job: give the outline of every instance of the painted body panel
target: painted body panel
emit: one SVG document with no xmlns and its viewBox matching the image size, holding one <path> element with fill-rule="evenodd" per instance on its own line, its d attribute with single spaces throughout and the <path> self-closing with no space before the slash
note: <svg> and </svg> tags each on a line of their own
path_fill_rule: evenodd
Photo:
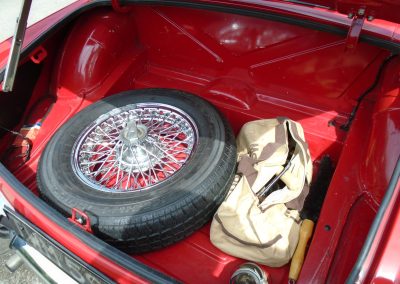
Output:
<svg viewBox="0 0 400 284">
<path fill-rule="evenodd" d="M 35 177 L 38 159 L 47 142 L 61 124 L 84 107 L 108 95 L 130 89 L 153 87 L 177 88 L 196 94 L 210 101 L 223 112 L 237 133 L 242 124 L 253 119 L 286 116 L 303 124 L 315 167 L 322 155 L 329 154 L 337 164 L 336 172 L 328 193 L 299 281 L 303 283 L 331 281 L 338 283 L 345 279 L 355 261 L 359 250 L 363 241 L 387 186 L 399 153 L 400 128 L 399 109 L 399 60 L 393 62 L 378 90 L 370 94 L 361 106 L 352 127 L 348 133 L 332 125 L 332 120 L 341 125 L 348 117 L 357 97 L 371 85 L 382 62 L 389 52 L 361 42 L 354 53 L 345 51 L 345 37 L 312 30 L 301 27 L 241 15 L 186 8 L 141 5 L 133 7 L 128 13 L 117 14 L 108 8 L 100 8 L 86 13 L 69 28 L 62 31 L 66 41 L 48 43 L 47 48 L 60 49 L 60 53 L 46 73 L 51 83 L 47 91 L 57 99 L 36 138 L 30 161 L 13 174 L 32 191 L 37 191 Z M 224 254 L 210 244 L 208 225 L 184 241 L 160 251 L 133 257 L 184 282 L 195 283 L 226 283 L 233 272 L 244 261 Z M 10 185 L 3 183 L 0 178 L 1 189 L 16 209 L 47 233 L 90 264 L 121 283 L 140 283 L 140 279 L 125 269 L 110 262 L 97 252 L 80 243 L 75 238 L 19 197 Z M 349 20 L 339 13 L 278 2 L 251 1 L 231 1 L 231 5 L 275 12 L 287 9 L 285 13 L 296 14 L 341 26 L 349 25 Z M 87 2 L 81 0 L 31 27 L 27 35 L 25 46 L 53 23 Z M 381 32 L 380 36 L 394 41 L 400 39 L 396 34 L 397 24 L 380 21 L 365 24 L 366 32 Z M 375 277 L 383 277 L 387 258 L 392 257 L 388 248 L 397 244 L 393 241 L 400 232 L 393 230 L 385 233 L 387 244 L 378 261 Z M 273 283 L 286 282 L 288 270 L 287 266 L 276 269 L 265 267 Z M 1 45 L 0 62 L 4 61 L 7 41 Z M 362 235 L 355 224 L 362 215 Z M 336 249 L 353 248 L 351 255 Z M 393 267 L 388 275 L 389 280 L 397 268 Z M 220 1 L 200 1 L 204 2 L 228 4 Z M 350 235 L 353 242 L 346 242 Z"/>
</svg>

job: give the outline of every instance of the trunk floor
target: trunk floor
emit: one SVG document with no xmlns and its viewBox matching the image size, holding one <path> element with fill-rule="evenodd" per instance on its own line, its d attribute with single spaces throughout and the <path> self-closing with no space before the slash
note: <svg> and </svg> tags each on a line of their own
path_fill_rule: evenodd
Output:
<svg viewBox="0 0 400 284">
<path fill-rule="evenodd" d="M 280 116 L 285 116 L 297 121 L 302 124 L 314 163 L 314 173 L 318 166 L 318 162 L 322 155 L 329 154 L 334 161 L 338 161 L 346 133 L 328 124 L 332 119 L 346 119 L 333 110 L 321 110 L 316 107 L 288 101 L 282 98 L 276 98 L 262 90 L 258 90 L 255 98 L 251 99 L 245 95 L 239 101 L 229 97 L 225 94 L 215 93 L 207 86 L 207 81 L 198 79 L 177 77 L 172 73 L 168 77 L 168 71 L 158 67 L 149 66 L 148 71 L 135 79 L 135 89 L 152 87 L 175 88 L 197 94 L 213 103 L 228 119 L 237 134 L 243 124 L 254 119 L 269 118 Z M 233 272 L 245 261 L 225 254 L 213 246 L 209 239 L 210 223 L 181 242 L 170 246 L 164 249 L 149 253 L 132 256 L 144 263 L 186 283 L 228 283 Z M 37 163 L 41 152 L 46 144 L 41 141 L 31 160 L 15 173 L 16 177 L 35 193 L 37 193 L 36 176 Z M 288 265 L 280 268 L 263 267 L 273 283 L 287 281 Z M 78 106 L 76 110 L 69 113 L 71 116 L 82 106 Z M 46 125 L 42 124 L 42 131 L 46 131 Z"/>
</svg>

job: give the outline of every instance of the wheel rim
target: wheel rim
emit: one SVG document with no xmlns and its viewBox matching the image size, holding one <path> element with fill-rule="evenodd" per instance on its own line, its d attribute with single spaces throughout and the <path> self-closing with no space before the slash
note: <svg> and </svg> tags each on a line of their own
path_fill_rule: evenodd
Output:
<svg viewBox="0 0 400 284">
<path fill-rule="evenodd" d="M 114 109 L 98 118 L 82 131 L 73 147 L 72 160 L 72 167 L 75 174 L 86 184 L 96 190 L 121 193 L 147 190 L 168 180 L 178 173 L 191 157 L 198 142 L 198 129 L 192 118 L 185 112 L 171 105 L 152 103 L 139 103 L 141 104 L 129 105 Z"/>
</svg>

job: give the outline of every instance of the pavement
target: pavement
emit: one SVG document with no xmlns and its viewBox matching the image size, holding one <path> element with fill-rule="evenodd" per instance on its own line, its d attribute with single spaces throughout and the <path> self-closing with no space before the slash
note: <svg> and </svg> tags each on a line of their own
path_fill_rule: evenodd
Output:
<svg viewBox="0 0 400 284">
<path fill-rule="evenodd" d="M 5 263 L 15 252 L 9 249 L 9 240 L 3 239 L 0 238 L 0 283 L 3 284 L 44 284 L 44 282 L 24 263 L 16 272 L 12 273 L 6 268 Z"/>
<path fill-rule="evenodd" d="M 34 274 L 26 264 L 23 264 L 16 272 L 12 273 L 8 271 L 4 264 L 14 253 L 13 251 L 9 249 L 9 240 L 1 239 L 0 237 L 0 284 L 40 284 L 45 283 Z M 0 0 L 0 42 L 12 36 L 14 32 L 16 23 L 16 19 L 19 15 L 20 9 L 22 6 L 23 0 Z M 74 0 L 33 0 L 32 2 L 31 11 L 28 20 L 28 26 L 39 21 L 45 17 L 76 1 Z"/>
</svg>

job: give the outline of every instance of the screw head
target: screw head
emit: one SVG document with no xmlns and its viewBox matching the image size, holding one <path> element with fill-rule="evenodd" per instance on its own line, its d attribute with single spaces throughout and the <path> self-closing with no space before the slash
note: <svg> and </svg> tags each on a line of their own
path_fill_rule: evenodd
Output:
<svg viewBox="0 0 400 284">
<path fill-rule="evenodd" d="M 364 8 L 360 8 L 358 11 L 358 15 L 363 16 L 365 13 L 365 9 Z"/>
<path fill-rule="evenodd" d="M 374 19 L 374 17 L 372 16 L 368 16 L 367 19 L 369 21 L 373 21 Z"/>
</svg>

